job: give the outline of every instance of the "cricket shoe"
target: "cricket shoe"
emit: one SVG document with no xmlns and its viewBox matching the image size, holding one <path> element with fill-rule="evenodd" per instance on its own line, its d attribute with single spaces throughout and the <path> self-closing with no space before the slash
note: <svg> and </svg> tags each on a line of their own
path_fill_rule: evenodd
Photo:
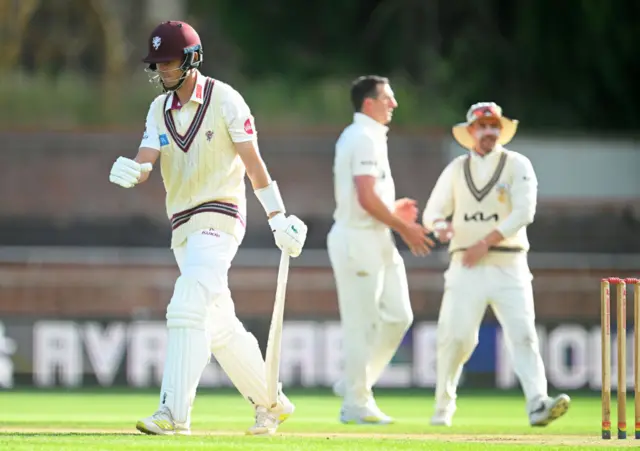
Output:
<svg viewBox="0 0 640 451">
<path fill-rule="evenodd" d="M 169 410 L 166 406 L 163 406 L 151 416 L 140 420 L 136 424 L 136 429 L 143 433 L 151 435 L 190 435 L 191 433 L 189 427 L 182 426 L 175 423 Z"/>
<path fill-rule="evenodd" d="M 290 416 L 295 410 L 295 405 L 279 390 L 278 403 L 274 409 L 269 409 L 263 406 L 257 406 L 255 409 L 255 424 L 246 431 L 246 435 L 273 435 L 276 431 L 278 426 L 290 417 Z"/>
<path fill-rule="evenodd" d="M 456 410 L 456 406 L 445 408 L 437 408 L 429 423 L 433 426 L 443 426 L 450 427 L 452 424 L 452 419 L 454 414 Z"/>
<path fill-rule="evenodd" d="M 340 421 L 345 424 L 360 424 L 383 425 L 394 423 L 394 419 L 382 412 L 377 405 L 374 399 L 370 399 L 365 406 L 360 407 L 343 405 L 340 414 Z"/>
<path fill-rule="evenodd" d="M 542 427 L 559 418 L 565 414 L 568 410 L 570 405 L 570 397 L 564 393 L 554 398 L 548 397 L 540 401 L 538 407 L 534 410 L 530 411 L 529 416 L 530 425 L 536 427 Z"/>
</svg>

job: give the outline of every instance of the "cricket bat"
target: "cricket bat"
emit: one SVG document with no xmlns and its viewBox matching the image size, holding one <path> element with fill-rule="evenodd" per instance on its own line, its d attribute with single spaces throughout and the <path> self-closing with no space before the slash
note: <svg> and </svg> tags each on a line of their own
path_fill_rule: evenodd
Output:
<svg viewBox="0 0 640 451">
<path fill-rule="evenodd" d="M 289 268 L 289 255 L 283 251 L 281 255 L 279 266 L 275 299 L 271 322 L 269 332 L 265 360 L 267 392 L 270 407 L 273 408 L 277 405 L 278 394 L 279 374 L 281 355 L 281 343 L 283 324 L 283 318 L 285 302 L 285 296 L 287 284 Z"/>
</svg>

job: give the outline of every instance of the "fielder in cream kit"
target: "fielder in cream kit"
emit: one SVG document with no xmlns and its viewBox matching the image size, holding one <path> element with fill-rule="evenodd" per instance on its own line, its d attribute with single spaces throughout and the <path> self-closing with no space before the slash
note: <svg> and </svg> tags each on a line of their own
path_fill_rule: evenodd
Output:
<svg viewBox="0 0 640 451">
<path fill-rule="evenodd" d="M 246 218 L 245 173 L 249 178 L 255 193 L 264 209 L 278 247 L 292 257 L 299 256 L 306 239 L 307 227 L 299 218 L 285 215 L 285 208 L 276 182 L 272 181 L 258 150 L 255 125 L 249 108 L 240 94 L 227 84 L 202 75 L 199 71 L 203 55 L 200 38 L 191 26 L 184 22 L 171 21 L 158 24 L 149 37 L 148 54 L 144 60 L 153 80 L 159 83 L 164 92 L 152 102 L 147 117 L 145 131 L 136 158 L 119 157 L 111 169 L 110 181 L 125 188 L 130 188 L 146 180 L 158 157 L 166 192 L 166 207 L 172 230 L 171 244 L 180 272 L 166 315 L 168 334 L 167 350 L 158 410 L 152 415 L 139 421 L 136 426 L 141 432 L 160 435 L 189 434 L 192 407 L 201 375 L 212 354 L 238 390 L 255 407 L 255 424 L 247 431 L 251 434 L 270 434 L 294 411 L 294 406 L 280 390 L 276 407 L 269 406 L 266 382 L 265 363 L 257 341 L 236 317 L 227 277 L 228 269 L 244 237 Z"/>
<path fill-rule="evenodd" d="M 372 389 L 395 353 L 413 319 L 404 262 L 396 247 L 391 231 L 395 230 L 415 254 L 426 255 L 434 243 L 426 237 L 427 232 L 417 221 L 418 212 L 415 200 L 395 198 L 395 187 L 388 160 L 387 133 L 393 110 L 398 106 L 388 80 L 377 76 L 363 76 L 354 81 L 351 91 L 351 99 L 355 111 L 352 124 L 347 126 L 336 143 L 334 165 L 334 190 L 336 205 L 333 225 L 327 239 L 327 246 L 336 284 L 342 328 L 344 357 L 344 377 L 334 385 L 334 392 L 343 398 L 340 420 L 344 423 L 388 424 L 394 421 L 378 407 L 373 396 Z"/>
<path fill-rule="evenodd" d="M 435 411 L 431 421 L 433 425 L 451 425 L 456 406 L 456 391 L 464 364 L 470 357 L 478 341 L 478 331 L 487 306 L 491 306 L 504 332 L 507 348 L 524 393 L 529 421 L 532 426 L 544 426 L 563 415 L 569 409 L 570 399 L 565 393 L 553 399 L 547 395 L 547 383 L 536 332 L 532 277 L 527 260 L 529 245 L 526 228 L 534 219 L 537 201 L 537 177 L 528 157 L 503 147 L 515 136 L 518 122 L 503 116 L 501 108 L 491 101 L 472 105 L 464 122 L 453 127 L 453 135 L 460 145 L 469 150 L 467 154 L 454 159 L 442 172 L 430 196 L 422 217 L 424 226 L 436 230 L 441 241 L 449 241 L 450 265 L 444 276 L 445 286 L 437 326 L 437 373 Z"/>
</svg>

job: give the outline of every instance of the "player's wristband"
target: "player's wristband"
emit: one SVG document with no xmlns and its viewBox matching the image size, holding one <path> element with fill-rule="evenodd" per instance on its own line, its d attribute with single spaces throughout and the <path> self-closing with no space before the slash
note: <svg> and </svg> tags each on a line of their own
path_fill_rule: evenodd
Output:
<svg viewBox="0 0 640 451">
<path fill-rule="evenodd" d="M 284 214 L 286 212 L 284 204 L 280 193 L 276 181 L 272 181 L 268 186 L 254 191 L 255 194 L 261 204 L 267 215 L 269 215 L 274 212 L 278 211 Z"/>
</svg>

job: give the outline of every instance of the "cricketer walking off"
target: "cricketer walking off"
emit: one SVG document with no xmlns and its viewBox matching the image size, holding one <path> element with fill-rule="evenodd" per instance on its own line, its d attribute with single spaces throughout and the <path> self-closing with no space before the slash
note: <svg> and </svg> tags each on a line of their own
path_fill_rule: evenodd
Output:
<svg viewBox="0 0 640 451">
<path fill-rule="evenodd" d="M 544 426 L 561 416 L 568 410 L 570 399 L 565 393 L 555 398 L 548 397 L 545 370 L 540 354 L 536 330 L 532 278 L 527 259 L 529 244 L 526 227 L 533 222 L 537 203 L 537 177 L 528 157 L 502 147 L 510 142 L 516 133 L 518 122 L 503 116 L 501 107 L 492 102 L 475 103 L 468 111 L 466 121 L 453 127 L 453 136 L 468 152 L 452 161 L 440 175 L 423 212 L 423 224 L 440 232 L 439 240 L 446 241 L 450 236 L 449 249 L 451 262 L 444 276 L 444 292 L 437 325 L 437 372 L 435 412 L 430 423 L 436 425 L 451 425 L 456 406 L 456 391 L 464 364 L 470 357 L 478 341 L 478 331 L 487 306 L 491 306 L 503 330 L 509 354 L 526 399 L 526 408 L 531 426 Z"/>
<path fill-rule="evenodd" d="M 227 277 L 229 267 L 244 237 L 246 217 L 245 173 L 249 178 L 256 195 L 267 215 L 277 246 L 292 257 L 299 256 L 306 239 L 307 226 L 295 216 L 285 216 L 285 208 L 276 182 L 272 181 L 258 150 L 255 124 L 249 108 L 240 94 L 229 85 L 201 74 L 198 69 L 203 59 L 202 45 L 196 31 L 185 22 L 171 21 L 159 24 L 149 36 L 147 62 L 153 80 L 159 83 L 164 92 L 152 102 L 148 113 L 144 135 L 135 160 L 119 157 L 111 169 L 110 181 L 128 189 L 146 180 L 158 157 L 166 194 L 166 207 L 172 230 L 171 244 L 180 272 L 166 314 L 168 333 L 167 350 L 158 410 L 151 416 L 140 420 L 136 426 L 141 432 L 160 435 L 189 434 L 192 407 L 201 375 L 212 354 L 238 390 L 255 408 L 255 423 L 249 430 L 249 434 L 271 434 L 294 410 L 293 404 L 280 392 L 277 405 L 272 409 L 268 401 L 264 360 L 257 341 L 236 317 Z"/>
<path fill-rule="evenodd" d="M 351 100 L 355 111 L 352 124 L 346 127 L 336 143 L 334 165 L 334 192 L 336 205 L 333 225 L 327 237 L 327 246 L 336 284 L 342 328 L 344 359 L 344 377 L 334 385 L 334 392 L 343 398 L 340 420 L 344 423 L 363 423 L 384 424 L 392 422 L 391 418 L 380 410 L 375 401 L 372 389 L 395 353 L 413 319 L 404 262 L 396 247 L 391 231 L 396 230 L 414 253 L 423 255 L 428 253 L 433 242 L 426 237 L 426 230 L 416 221 L 418 213 L 416 202 L 410 199 L 396 200 L 394 183 L 388 160 L 387 134 L 393 111 L 398 106 L 388 79 L 376 76 L 365 76 L 357 79 L 352 85 Z"/>
</svg>

